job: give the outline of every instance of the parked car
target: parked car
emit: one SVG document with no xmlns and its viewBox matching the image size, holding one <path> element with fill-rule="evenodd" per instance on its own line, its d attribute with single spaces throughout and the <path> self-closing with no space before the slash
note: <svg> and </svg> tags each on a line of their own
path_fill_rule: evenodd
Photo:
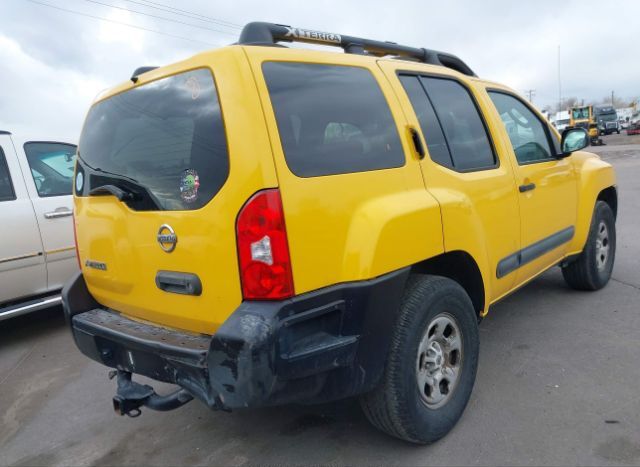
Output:
<svg viewBox="0 0 640 467">
<path fill-rule="evenodd" d="M 162 68 L 136 70 L 130 80 L 105 93 L 89 110 L 79 144 L 74 200 L 78 250 L 83 268 L 63 290 L 64 307 L 78 348 L 87 356 L 111 368 L 118 381 L 113 404 L 118 413 L 138 416 L 142 407 L 171 410 L 195 398 L 211 409 L 231 409 L 290 403 L 317 403 L 359 394 L 365 414 L 374 425 L 397 438 L 428 444 L 445 435 L 458 421 L 470 397 L 478 364 L 478 323 L 493 304 L 554 265 L 560 265 L 568 285 L 580 290 L 598 290 L 609 282 L 615 254 L 616 180 L 613 167 L 593 154 L 581 151 L 588 143 L 587 131 L 576 127 L 558 134 L 537 110 L 510 88 L 477 78 L 463 61 L 452 55 L 416 47 L 263 23 L 245 25 L 238 43 Z M 272 46 L 283 41 L 311 42 L 343 47 L 345 54 Z M 134 373 L 179 386 L 171 395 L 159 396 L 151 386 L 132 381 Z"/>
<path fill-rule="evenodd" d="M 631 117 L 628 125 L 626 129 L 627 135 L 635 135 L 640 134 L 640 112 L 637 112 Z"/>
<path fill-rule="evenodd" d="M 71 219 L 73 204 L 71 193 L 76 149 L 76 145 L 50 140 L 27 140 L 14 138 L 8 131 L 0 131 L 0 213 L 3 221 L 2 238 L 0 245 L 0 321 L 5 319 L 61 303 L 60 292 L 64 284 L 78 270 Z"/>
</svg>

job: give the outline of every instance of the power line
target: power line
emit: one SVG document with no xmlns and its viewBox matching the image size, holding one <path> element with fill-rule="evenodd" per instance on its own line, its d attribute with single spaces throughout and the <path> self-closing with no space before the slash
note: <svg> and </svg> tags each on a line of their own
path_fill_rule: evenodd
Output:
<svg viewBox="0 0 640 467">
<path fill-rule="evenodd" d="M 26 1 L 43 6 L 70 13 L 103 21 L 121 25 L 133 28 L 166 36 L 180 39 L 192 42 L 199 43 L 210 46 L 213 44 L 202 41 L 159 31 L 111 19 L 92 15 L 85 13 L 60 7 L 35 0 L 26 0 Z"/>
<path fill-rule="evenodd" d="M 207 30 L 224 34 L 235 36 L 238 34 L 210 28 L 209 27 L 194 24 L 160 16 L 150 14 L 130 9 L 125 7 L 113 5 L 95 0 L 84 0 L 84 1 L 108 7 L 121 10 L 127 11 L 133 13 L 150 17 L 193 27 Z"/>
<path fill-rule="evenodd" d="M 175 11 L 184 13 L 199 17 L 204 18 L 213 22 L 229 25 L 229 27 L 234 27 L 240 29 L 244 26 L 243 25 L 220 19 L 204 15 L 187 10 L 176 8 L 172 6 L 150 0 L 140 0 L 150 4 L 155 5 L 160 7 L 164 7 Z"/>
<path fill-rule="evenodd" d="M 180 16 L 184 16 L 193 19 L 210 22 L 223 26 L 235 29 L 241 29 L 242 25 L 215 18 L 186 10 L 179 9 L 171 6 L 151 1 L 152 0 L 143 0 L 144 2 L 137 0 L 123 0 L 131 3 L 162 11 L 171 13 Z"/>
</svg>

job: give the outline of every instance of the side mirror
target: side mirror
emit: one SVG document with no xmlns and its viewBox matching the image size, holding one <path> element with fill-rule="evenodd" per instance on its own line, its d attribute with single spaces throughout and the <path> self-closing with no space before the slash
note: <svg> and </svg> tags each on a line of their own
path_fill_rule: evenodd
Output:
<svg viewBox="0 0 640 467">
<path fill-rule="evenodd" d="M 580 150 L 588 146 L 589 144 L 589 136 L 586 130 L 582 128 L 571 127 L 566 129 L 562 132 L 561 143 L 561 147 L 562 153 L 559 157 L 568 157 L 572 152 Z"/>
</svg>

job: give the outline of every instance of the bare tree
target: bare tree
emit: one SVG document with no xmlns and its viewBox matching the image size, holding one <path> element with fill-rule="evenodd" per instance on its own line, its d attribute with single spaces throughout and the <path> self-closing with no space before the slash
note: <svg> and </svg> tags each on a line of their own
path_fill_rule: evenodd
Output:
<svg viewBox="0 0 640 467">
<path fill-rule="evenodd" d="M 619 97 L 614 94 L 609 95 L 604 97 L 598 102 L 598 105 L 608 106 L 612 106 L 615 108 L 619 108 L 626 107 L 629 99 L 624 99 Z"/>
<path fill-rule="evenodd" d="M 558 111 L 565 111 L 578 104 L 578 99 L 575 97 L 567 97 L 562 100 L 560 106 L 556 105 L 557 112 Z"/>
</svg>

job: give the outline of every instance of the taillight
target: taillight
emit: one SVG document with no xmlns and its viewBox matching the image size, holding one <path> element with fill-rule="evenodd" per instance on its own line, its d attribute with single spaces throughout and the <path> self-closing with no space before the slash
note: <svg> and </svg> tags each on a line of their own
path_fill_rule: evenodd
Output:
<svg viewBox="0 0 640 467">
<path fill-rule="evenodd" d="M 242 289 L 244 298 L 248 300 L 255 300 L 266 299 L 271 300 L 288 298 L 294 294 L 292 271 L 280 191 L 276 189 L 269 189 L 257 193 L 251 197 L 241 210 L 237 219 L 237 239 Z"/>
<path fill-rule="evenodd" d="M 78 264 L 80 270 L 82 269 L 81 265 L 81 261 L 79 255 L 78 245 L 77 236 L 76 224 L 75 215 L 75 210 L 72 216 L 72 222 L 73 226 L 74 240 L 76 252 L 76 256 Z"/>
</svg>

